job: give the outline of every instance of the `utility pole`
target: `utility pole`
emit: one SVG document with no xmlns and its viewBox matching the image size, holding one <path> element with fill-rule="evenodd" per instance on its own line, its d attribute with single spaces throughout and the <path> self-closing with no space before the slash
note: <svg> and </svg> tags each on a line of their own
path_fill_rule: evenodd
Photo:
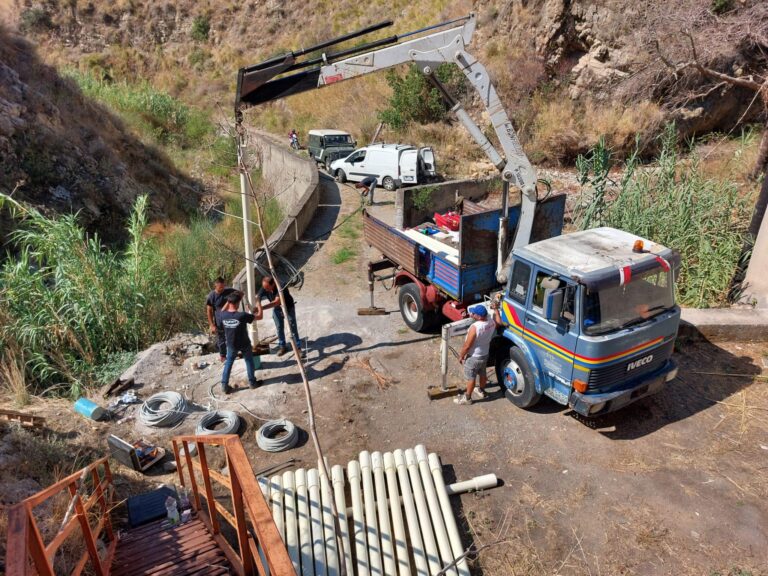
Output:
<svg viewBox="0 0 768 576">
<path fill-rule="evenodd" d="M 250 189 L 250 180 L 247 176 L 244 154 L 245 144 L 243 135 L 238 133 L 238 164 L 240 173 L 241 195 L 244 238 L 244 246 L 246 277 L 246 299 L 250 306 L 255 306 L 256 300 L 253 242 L 251 224 L 251 209 L 250 200 L 254 191 Z M 250 339 L 253 347 L 257 348 L 260 342 L 258 337 L 257 322 L 255 321 L 247 325 Z M 260 356 L 254 354 L 254 364 L 257 369 L 261 367 Z"/>
</svg>

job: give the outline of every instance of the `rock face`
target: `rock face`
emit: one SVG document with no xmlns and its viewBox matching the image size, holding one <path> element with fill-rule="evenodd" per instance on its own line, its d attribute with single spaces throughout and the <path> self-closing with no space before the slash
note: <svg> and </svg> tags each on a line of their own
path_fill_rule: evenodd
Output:
<svg viewBox="0 0 768 576">
<path fill-rule="evenodd" d="M 49 212 L 79 212 L 84 225 L 107 241 L 120 241 L 126 218 L 138 194 L 150 194 L 150 218 L 184 219 L 198 205 L 197 183 L 179 172 L 157 151 L 142 144 L 107 110 L 92 103 L 82 95 L 75 84 L 40 62 L 34 49 L 27 41 L 0 29 L 0 191 L 7 194 L 15 190 L 14 197 L 31 203 Z M 0 227 L 5 234 L 10 223 L 2 221 Z"/>
</svg>

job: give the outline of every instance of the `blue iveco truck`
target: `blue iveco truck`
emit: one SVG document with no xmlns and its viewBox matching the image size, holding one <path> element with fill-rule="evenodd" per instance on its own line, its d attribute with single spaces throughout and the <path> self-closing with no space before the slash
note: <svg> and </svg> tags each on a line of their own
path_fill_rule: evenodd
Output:
<svg viewBox="0 0 768 576">
<path fill-rule="evenodd" d="M 677 375 L 677 366 L 671 357 L 680 319 L 680 308 L 675 304 L 673 279 L 680 260 L 676 252 L 628 233 L 610 228 L 598 228 L 546 239 L 515 250 L 507 287 L 500 297 L 503 333 L 495 342 L 495 361 L 498 379 L 509 399 L 522 409 L 533 406 L 543 394 L 587 417 L 613 411 L 660 390 Z"/>
</svg>

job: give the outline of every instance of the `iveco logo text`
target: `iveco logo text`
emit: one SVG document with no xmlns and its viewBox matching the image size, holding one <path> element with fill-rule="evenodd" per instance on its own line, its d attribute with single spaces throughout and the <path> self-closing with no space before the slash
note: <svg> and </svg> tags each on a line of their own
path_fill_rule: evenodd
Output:
<svg viewBox="0 0 768 576">
<path fill-rule="evenodd" d="M 627 368 L 627 372 L 637 368 L 649 363 L 653 360 L 653 355 L 650 355 L 635 361 L 628 363 Z"/>
</svg>

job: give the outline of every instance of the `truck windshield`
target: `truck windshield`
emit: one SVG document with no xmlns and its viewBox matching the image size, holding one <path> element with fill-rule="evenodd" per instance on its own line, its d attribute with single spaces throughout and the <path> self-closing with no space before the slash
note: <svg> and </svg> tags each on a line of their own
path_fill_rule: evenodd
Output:
<svg viewBox="0 0 768 576">
<path fill-rule="evenodd" d="M 325 146 L 336 146 L 352 144 L 352 140 L 350 135 L 333 135 L 329 136 L 324 136 L 324 142 Z"/>
<path fill-rule="evenodd" d="M 584 290 L 583 311 L 583 323 L 584 333 L 588 335 L 597 335 L 621 329 L 631 325 L 641 323 L 674 306 L 674 297 L 671 272 L 657 269 L 633 277 L 627 285 L 606 288 L 596 291 Z"/>
</svg>

